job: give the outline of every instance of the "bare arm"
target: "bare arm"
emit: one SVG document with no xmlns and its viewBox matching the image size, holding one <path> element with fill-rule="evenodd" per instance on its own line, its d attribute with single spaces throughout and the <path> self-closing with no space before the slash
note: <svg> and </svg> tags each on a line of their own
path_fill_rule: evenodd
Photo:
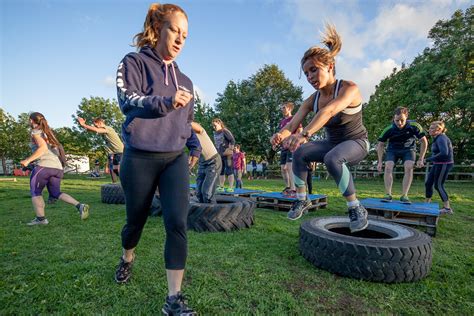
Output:
<svg viewBox="0 0 474 316">
<path fill-rule="evenodd" d="M 378 160 L 377 168 L 378 172 L 382 172 L 383 168 L 383 156 L 385 149 L 385 143 L 380 141 L 379 141 L 377 145 L 377 150 L 376 148 Z"/>
<path fill-rule="evenodd" d="M 48 151 L 48 147 L 44 139 L 38 134 L 34 134 L 33 137 L 34 140 L 38 146 L 38 147 L 32 154 L 32 155 L 25 159 L 20 162 L 21 165 L 25 167 L 33 161 L 39 158 Z"/>
<path fill-rule="evenodd" d="M 381 162 L 382 162 L 384 151 L 385 153 L 385 143 L 379 141 L 377 145 L 377 154 L 379 164 Z"/>
<path fill-rule="evenodd" d="M 90 131 L 91 131 L 102 134 L 107 132 L 108 131 L 104 128 L 100 128 L 93 126 L 87 125 L 85 119 L 78 117 L 77 119 L 79 124 L 84 128 Z"/>
<path fill-rule="evenodd" d="M 321 129 L 331 118 L 351 105 L 357 103 L 361 98 L 359 89 L 355 83 L 349 82 L 344 82 L 347 84 L 341 89 L 341 93 L 333 100 L 328 103 L 328 104 L 318 111 L 312 120 L 302 131 L 311 135 L 315 133 Z"/>
<path fill-rule="evenodd" d="M 419 158 L 416 164 L 417 167 L 420 168 L 424 167 L 424 160 L 428 145 L 428 141 L 426 137 L 427 136 L 425 136 L 420 139 L 420 153 Z"/>
<path fill-rule="evenodd" d="M 428 145 L 428 141 L 426 137 L 427 136 L 425 136 L 420 139 L 420 153 L 419 160 L 423 161 L 427 151 Z"/>
<path fill-rule="evenodd" d="M 311 110 L 311 106 L 312 106 L 311 102 L 310 102 L 312 98 L 308 98 L 298 110 L 289 123 L 278 132 L 281 134 L 281 138 L 283 139 L 291 135 L 301 124 L 306 116 Z"/>
<path fill-rule="evenodd" d="M 296 114 L 292 117 L 291 121 L 278 132 L 273 135 L 270 140 L 271 144 L 272 144 L 274 149 L 285 139 L 291 135 L 301 124 L 301 123 L 306 116 L 311 110 L 312 104 L 311 99 L 313 98 L 309 97 L 311 98 L 306 99 L 302 106 L 301 105 Z"/>
<path fill-rule="evenodd" d="M 191 126 L 193 130 L 195 133 L 200 134 L 203 132 L 203 129 L 201 125 L 195 122 L 191 122 Z"/>
</svg>

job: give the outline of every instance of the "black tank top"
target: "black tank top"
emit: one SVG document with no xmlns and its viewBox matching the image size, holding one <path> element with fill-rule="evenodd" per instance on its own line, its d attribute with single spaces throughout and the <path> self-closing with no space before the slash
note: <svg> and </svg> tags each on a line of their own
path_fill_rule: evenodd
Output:
<svg viewBox="0 0 474 316">
<path fill-rule="evenodd" d="M 362 122 L 362 102 L 358 106 L 350 108 L 349 107 L 333 116 L 324 126 L 328 140 L 333 143 L 340 143 L 347 140 L 352 140 L 361 139 L 365 140 L 368 138 L 367 131 Z M 313 107 L 313 111 L 317 113 L 319 109 L 318 104 L 320 96 L 320 91 L 315 92 Z M 337 97 L 341 87 L 343 80 L 336 80 L 336 87 L 334 93 L 333 100 Z"/>
</svg>

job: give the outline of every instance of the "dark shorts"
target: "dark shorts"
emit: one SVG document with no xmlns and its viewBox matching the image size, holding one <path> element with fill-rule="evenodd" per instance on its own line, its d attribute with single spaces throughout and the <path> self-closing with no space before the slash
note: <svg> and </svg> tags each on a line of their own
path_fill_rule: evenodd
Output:
<svg viewBox="0 0 474 316">
<path fill-rule="evenodd" d="M 112 166 L 119 166 L 121 161 L 122 155 L 122 153 L 113 153 L 115 154 L 110 154 L 108 155 L 109 167 Z"/>
<path fill-rule="evenodd" d="M 409 149 L 406 149 L 402 150 L 388 150 L 386 153 L 386 157 L 385 161 L 392 161 L 396 164 L 399 159 L 402 159 L 402 162 L 409 161 L 415 161 L 416 159 L 416 155 L 414 150 Z"/>
<path fill-rule="evenodd" d="M 233 165 L 232 156 L 221 156 L 222 166 L 222 170 L 221 168 L 220 176 L 225 175 L 229 176 L 234 174 Z"/>
<path fill-rule="evenodd" d="M 33 171 L 30 177 L 30 192 L 33 197 L 37 196 L 41 196 L 44 188 L 47 187 L 50 197 L 58 199 L 61 194 L 60 188 L 61 180 L 63 177 L 63 170 L 59 169 L 36 166 Z"/>
<path fill-rule="evenodd" d="M 287 163 L 292 163 L 293 159 L 293 156 L 291 151 L 287 150 L 282 150 L 281 152 L 280 161 L 280 165 L 285 165 Z"/>
</svg>

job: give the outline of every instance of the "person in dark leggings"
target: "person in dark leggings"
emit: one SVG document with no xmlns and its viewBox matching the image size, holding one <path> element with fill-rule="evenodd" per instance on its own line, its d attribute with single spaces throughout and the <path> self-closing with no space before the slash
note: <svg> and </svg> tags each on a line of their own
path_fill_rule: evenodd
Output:
<svg viewBox="0 0 474 316">
<path fill-rule="evenodd" d="M 36 215 L 35 219 L 28 223 L 29 226 L 40 225 L 47 225 L 49 222 L 45 215 L 45 203 L 42 194 L 42 192 L 46 186 L 50 199 L 58 199 L 75 206 L 83 220 L 87 219 L 89 215 L 89 205 L 81 203 L 68 194 L 61 191 L 60 187 L 63 176 L 63 169 L 65 162 L 64 152 L 61 149 L 61 145 L 51 129 L 44 115 L 38 112 L 34 112 L 30 114 L 29 121 L 32 129 L 31 134 L 31 142 L 30 146 L 33 153 L 27 158 L 21 161 L 20 164 L 25 167 L 36 160 L 36 164 L 30 177 L 30 190 L 32 198 L 32 202 Z"/>
<path fill-rule="evenodd" d="M 341 193 L 347 201 L 350 221 L 349 226 L 351 232 L 363 230 L 368 226 L 367 212 L 357 199 L 354 184 L 348 166 L 356 164 L 367 156 L 369 145 L 367 138 L 367 132 L 362 122 L 362 97 L 356 84 L 350 81 L 336 80 L 335 75 L 335 58 L 341 47 L 341 39 L 333 26 L 327 25 L 323 42 L 329 48 L 312 47 L 306 51 L 301 61 L 301 65 L 309 83 L 317 90 L 302 104 L 293 118 L 288 124 L 271 138 L 272 145 L 276 146 L 283 142 L 283 147 L 293 151 L 293 169 L 294 179 L 297 190 L 297 201 L 293 203 L 288 215 L 288 219 L 295 220 L 301 217 L 311 205 L 306 193 L 307 163 L 312 162 L 324 162 L 328 171 L 335 179 Z M 291 134 L 311 111 L 315 112 L 314 117 L 301 133 Z M 327 138 L 321 141 L 308 141 L 311 136 L 325 126 Z"/>
<path fill-rule="evenodd" d="M 134 39 L 139 52 L 127 54 L 119 64 L 117 74 L 117 89 L 119 105 L 126 118 L 122 126 L 122 134 L 125 145 L 124 155 L 121 162 L 120 177 L 126 200 L 126 223 L 122 230 L 122 242 L 123 252 L 115 274 L 115 281 L 122 284 L 129 280 L 135 258 L 135 250 L 148 217 L 148 213 L 157 185 L 159 190 L 166 236 L 164 254 L 168 291 L 162 311 L 166 315 L 196 315 L 188 306 L 181 289 L 187 255 L 187 219 L 189 203 L 189 181 L 188 158 L 184 151 L 185 143 L 191 135 L 191 123 L 193 119 L 193 83 L 180 69 L 174 61 L 183 48 L 188 32 L 188 19 L 183 9 L 176 5 L 155 3 L 150 6 L 144 25 L 143 32 L 137 34 Z"/>
<path fill-rule="evenodd" d="M 453 166 L 454 162 L 453 148 L 450 140 L 445 134 L 447 130 L 443 121 L 435 121 L 430 124 L 429 133 L 434 139 L 432 146 L 432 156 L 426 159 L 427 162 L 431 162 L 433 164 L 427 177 L 425 184 L 425 192 L 426 202 L 430 202 L 433 195 L 433 186 L 438 192 L 443 202 L 443 207 L 440 211 L 441 214 L 452 214 L 453 210 L 450 206 L 449 196 L 444 187 L 444 185 L 449 173 Z"/>
<path fill-rule="evenodd" d="M 215 146 L 218 151 L 222 161 L 222 165 L 221 172 L 219 178 L 219 184 L 217 190 L 219 192 L 225 191 L 224 187 L 225 183 L 225 176 L 227 176 L 229 185 L 227 191 L 232 192 L 234 189 L 234 174 L 232 157 L 235 144 L 235 139 L 231 131 L 227 129 L 223 121 L 217 117 L 212 120 L 212 124 L 214 131 L 214 140 Z"/>
</svg>

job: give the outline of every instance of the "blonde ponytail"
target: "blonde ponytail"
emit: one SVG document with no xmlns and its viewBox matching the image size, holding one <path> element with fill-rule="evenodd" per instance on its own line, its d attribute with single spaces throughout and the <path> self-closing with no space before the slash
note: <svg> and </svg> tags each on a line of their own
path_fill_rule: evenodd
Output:
<svg viewBox="0 0 474 316">
<path fill-rule="evenodd" d="M 333 24 L 326 24 L 325 31 L 322 38 L 322 43 L 328 48 L 322 48 L 317 46 L 313 46 L 308 49 L 301 60 L 301 68 L 304 64 L 308 59 L 312 58 L 321 63 L 327 66 L 335 63 L 335 56 L 340 52 L 342 45 L 342 41 Z"/>
</svg>

